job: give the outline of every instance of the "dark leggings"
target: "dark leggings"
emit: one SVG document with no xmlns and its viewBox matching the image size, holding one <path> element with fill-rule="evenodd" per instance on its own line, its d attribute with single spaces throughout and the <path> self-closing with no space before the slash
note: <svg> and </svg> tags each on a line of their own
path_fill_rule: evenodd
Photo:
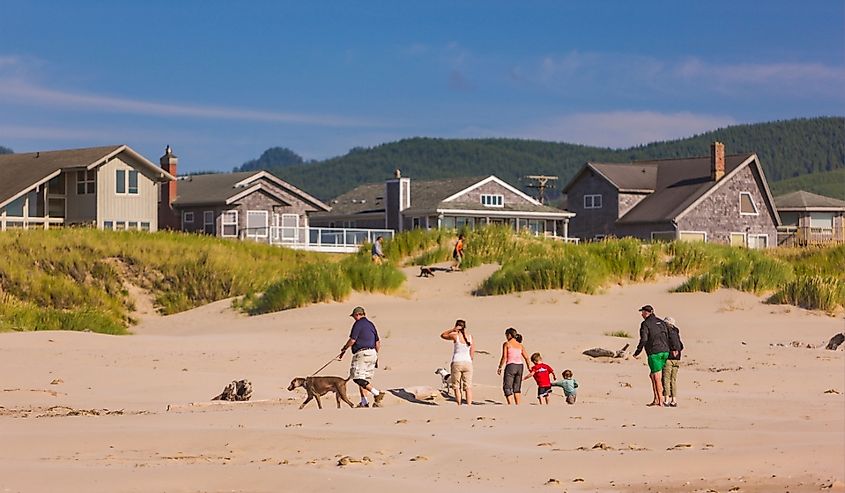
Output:
<svg viewBox="0 0 845 493">
<path fill-rule="evenodd" d="M 510 363 L 505 366 L 503 380 L 503 390 L 505 396 L 510 396 L 516 393 L 521 393 L 521 387 L 523 371 L 523 364 Z"/>
</svg>

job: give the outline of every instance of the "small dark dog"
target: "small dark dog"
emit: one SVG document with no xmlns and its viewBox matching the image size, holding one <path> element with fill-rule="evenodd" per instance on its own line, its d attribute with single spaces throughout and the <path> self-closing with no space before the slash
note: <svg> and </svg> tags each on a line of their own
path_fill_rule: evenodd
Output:
<svg viewBox="0 0 845 493">
<path fill-rule="evenodd" d="M 434 273 L 431 268 L 427 267 L 420 267 L 420 274 L 416 277 L 422 277 L 426 278 L 430 277 L 434 277 Z"/>
<path fill-rule="evenodd" d="M 341 408 L 341 400 L 347 403 L 350 407 L 354 407 L 353 403 L 349 400 L 346 394 L 346 385 L 349 380 L 334 376 L 314 376 L 303 378 L 297 377 L 292 380 L 288 388 L 289 392 L 302 386 L 307 392 L 307 398 L 298 409 L 303 409 L 307 403 L 314 399 L 316 400 L 319 409 L 322 409 L 321 403 L 319 397 L 331 391 L 335 392 L 337 403 L 337 407 Z"/>
</svg>

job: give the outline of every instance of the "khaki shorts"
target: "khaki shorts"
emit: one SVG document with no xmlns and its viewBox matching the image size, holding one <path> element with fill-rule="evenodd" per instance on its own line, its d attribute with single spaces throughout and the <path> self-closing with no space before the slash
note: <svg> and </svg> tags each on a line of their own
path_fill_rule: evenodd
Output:
<svg viewBox="0 0 845 493">
<path fill-rule="evenodd" d="M 351 366 L 351 373 L 353 379 L 371 380 L 374 375 L 378 355 L 376 349 L 365 349 L 353 354 Z"/>
<path fill-rule="evenodd" d="M 471 362 L 452 362 L 450 369 L 451 373 L 450 378 L 450 385 L 453 389 L 457 389 L 459 385 L 465 391 L 472 387 L 473 366 Z"/>
</svg>

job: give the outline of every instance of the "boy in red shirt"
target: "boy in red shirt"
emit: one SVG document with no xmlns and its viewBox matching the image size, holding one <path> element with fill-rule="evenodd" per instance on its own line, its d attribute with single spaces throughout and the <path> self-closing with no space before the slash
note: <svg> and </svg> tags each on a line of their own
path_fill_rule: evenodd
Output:
<svg viewBox="0 0 845 493">
<path fill-rule="evenodd" d="M 530 359 L 534 365 L 529 370 L 529 374 L 523 379 L 526 380 L 533 375 L 538 387 L 538 400 L 541 405 L 545 402 L 548 406 L 549 402 L 548 398 L 551 391 L 551 381 L 556 379 L 554 371 L 550 366 L 542 362 L 542 357 L 540 353 L 533 353 Z"/>
</svg>

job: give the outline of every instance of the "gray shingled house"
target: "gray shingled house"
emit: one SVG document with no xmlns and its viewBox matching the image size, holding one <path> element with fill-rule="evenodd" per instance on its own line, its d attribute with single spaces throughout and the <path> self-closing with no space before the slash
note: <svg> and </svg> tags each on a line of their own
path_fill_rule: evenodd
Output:
<svg viewBox="0 0 845 493">
<path fill-rule="evenodd" d="M 567 209 L 576 213 L 570 225 L 570 234 L 583 239 L 630 236 L 646 240 L 682 240 L 711 242 L 759 248 L 774 246 L 779 218 L 757 155 L 752 153 L 725 156 L 723 144 L 716 142 L 711 147 L 711 156 L 619 163 L 586 163 L 563 190 L 567 195 Z"/>
<path fill-rule="evenodd" d="M 315 226 L 359 228 L 385 228 L 399 231 L 417 228 L 459 228 L 490 224 L 507 224 L 519 230 L 527 229 L 537 234 L 566 237 L 572 213 L 544 205 L 495 176 L 481 177 L 466 177 L 412 182 L 397 170 L 396 175 L 383 183 L 362 185 L 330 201 L 332 211 L 312 214 L 311 224 Z"/>
<path fill-rule="evenodd" d="M 845 201 L 808 192 L 802 190 L 775 197 L 775 202 L 781 221 L 781 225 L 778 229 L 778 244 L 785 246 L 802 246 L 821 243 L 840 242 L 845 242 Z"/>
<path fill-rule="evenodd" d="M 324 212 L 330 210 L 329 206 L 312 196 L 266 171 L 244 172 L 182 176 L 162 189 L 159 205 L 159 215 L 163 227 L 190 232 L 198 232 L 222 237 L 247 238 L 261 241 L 286 242 L 296 242 L 300 240 L 305 228 L 309 228 L 309 214 L 319 211 Z M 162 167 L 175 176 L 178 159 L 168 147 L 160 162 Z"/>
<path fill-rule="evenodd" d="M 158 230 L 157 203 L 159 184 L 175 180 L 174 176 L 154 164 L 126 145 L 0 155 L 0 230 L 16 227 L 24 228 L 75 225 L 83 225 L 116 230 L 131 229 L 153 231 Z"/>
</svg>

